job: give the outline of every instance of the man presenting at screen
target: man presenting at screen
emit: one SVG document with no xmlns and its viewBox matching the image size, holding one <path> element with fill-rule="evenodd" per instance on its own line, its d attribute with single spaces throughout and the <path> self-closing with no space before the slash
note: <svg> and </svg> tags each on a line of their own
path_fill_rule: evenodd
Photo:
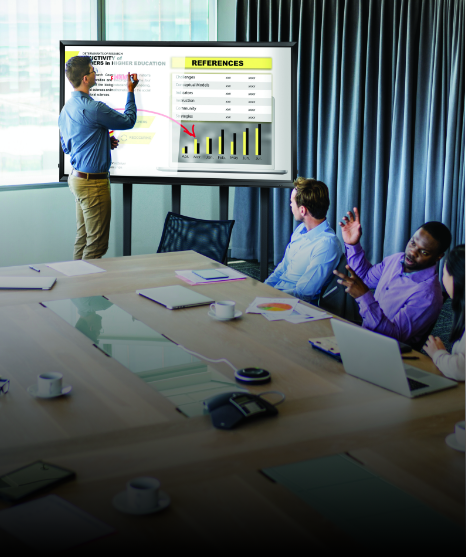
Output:
<svg viewBox="0 0 466 557">
<path fill-rule="evenodd" d="M 76 56 L 69 59 L 66 65 L 65 73 L 74 90 L 62 110 L 58 121 L 63 151 L 70 156 L 72 170 L 68 179 L 69 186 L 76 199 L 76 209 L 77 231 L 74 250 L 74 259 L 93 259 L 100 258 L 107 252 L 110 227 L 111 205 L 109 171 L 111 164 L 111 149 L 118 147 L 118 140 L 109 136 L 109 130 L 125 130 L 133 128 L 136 122 L 137 112 L 134 95 L 134 90 L 138 83 L 137 75 L 128 73 L 127 84 L 127 101 L 123 115 L 101 102 L 95 101 L 89 96 L 89 92 L 96 82 L 95 73 L 91 58 L 87 56 Z"/>
</svg>

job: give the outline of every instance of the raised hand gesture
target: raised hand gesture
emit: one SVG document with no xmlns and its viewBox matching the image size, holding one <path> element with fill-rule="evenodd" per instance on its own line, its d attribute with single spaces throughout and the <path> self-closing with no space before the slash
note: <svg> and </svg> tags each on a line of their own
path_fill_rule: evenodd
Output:
<svg viewBox="0 0 466 557">
<path fill-rule="evenodd" d="M 343 240 L 346 244 L 351 245 L 355 245 L 359 242 L 362 235 L 362 228 L 360 223 L 360 219 L 358 210 L 355 206 L 353 209 L 355 215 L 350 211 L 347 213 L 349 217 L 345 216 L 339 223 L 340 227 L 341 227 Z"/>
<path fill-rule="evenodd" d="M 360 278 L 347 264 L 346 268 L 349 272 L 351 276 L 347 276 L 335 270 L 332 272 L 336 275 L 341 278 L 337 282 L 345 287 L 345 292 L 346 292 L 356 299 L 365 294 L 369 289 L 365 283 Z"/>
</svg>

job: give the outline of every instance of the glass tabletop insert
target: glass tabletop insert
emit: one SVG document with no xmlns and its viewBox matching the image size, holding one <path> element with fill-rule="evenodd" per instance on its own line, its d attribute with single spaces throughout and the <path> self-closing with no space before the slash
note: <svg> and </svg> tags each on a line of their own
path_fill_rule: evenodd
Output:
<svg viewBox="0 0 466 557">
<path fill-rule="evenodd" d="M 100 349 L 123 365 L 171 401 L 184 415 L 191 417 L 206 413 L 202 403 L 206 399 L 226 391 L 247 391 L 197 358 L 189 354 L 171 341 L 102 296 L 95 296 L 43 302 L 43 304 L 90 339 Z"/>
</svg>

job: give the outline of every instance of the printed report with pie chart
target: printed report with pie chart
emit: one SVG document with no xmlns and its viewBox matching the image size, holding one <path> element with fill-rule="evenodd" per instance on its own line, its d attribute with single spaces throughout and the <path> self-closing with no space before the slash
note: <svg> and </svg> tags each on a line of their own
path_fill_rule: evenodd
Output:
<svg viewBox="0 0 466 557">
<path fill-rule="evenodd" d="M 284 318 L 287 316 L 292 314 L 296 306 L 299 302 L 299 299 L 295 298 L 288 299 L 278 298 L 268 298 L 256 297 L 247 309 L 245 313 L 255 313 L 275 315 Z"/>
<path fill-rule="evenodd" d="M 291 43 L 283 43 L 289 46 L 239 46 L 235 43 L 145 43 L 62 41 L 62 105 L 70 98 L 73 89 L 64 75 L 64 65 L 73 56 L 89 55 L 96 73 L 96 83 L 89 93 L 94 100 L 103 102 L 115 110 L 123 112 L 126 101 L 128 72 L 138 74 L 139 83 L 135 91 L 137 111 L 136 125 L 130 130 L 116 130 L 112 133 L 119 141 L 118 147 L 112 151 L 111 177 L 148 177 L 164 179 L 173 176 L 196 180 L 217 178 L 228 181 L 248 181 L 291 182 L 295 177 L 296 134 L 294 52 Z M 69 156 L 65 155 L 60 170 L 61 178 L 71 172 Z"/>
</svg>

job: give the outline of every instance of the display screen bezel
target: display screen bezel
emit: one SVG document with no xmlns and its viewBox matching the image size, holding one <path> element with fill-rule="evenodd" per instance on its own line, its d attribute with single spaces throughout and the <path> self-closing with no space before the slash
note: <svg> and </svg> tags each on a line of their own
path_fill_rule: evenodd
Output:
<svg viewBox="0 0 466 557">
<path fill-rule="evenodd" d="M 206 49 L 206 55 L 210 54 L 214 48 L 246 48 L 251 49 L 251 56 L 256 48 L 281 49 L 290 49 L 290 58 L 291 62 L 288 76 L 283 76 L 283 82 L 289 83 L 291 103 L 290 138 L 291 172 L 279 179 L 272 180 L 265 174 L 258 174 L 256 178 L 242 178 L 241 174 L 210 178 L 186 176 L 184 172 L 178 172 L 174 171 L 172 175 L 163 176 L 159 175 L 151 176 L 131 176 L 111 174 L 111 183 L 126 183 L 186 185 L 279 187 L 286 188 L 293 187 L 293 182 L 297 176 L 297 110 L 296 106 L 297 92 L 297 43 L 293 42 L 274 43 L 210 42 L 121 41 L 69 41 L 61 40 L 60 45 L 60 112 L 65 103 L 65 47 L 97 47 L 101 46 L 106 48 L 129 47 L 151 48 L 166 47 L 181 47 L 189 49 Z M 65 183 L 68 179 L 68 175 L 65 171 L 65 157 L 59 140 L 59 181 Z"/>
</svg>

